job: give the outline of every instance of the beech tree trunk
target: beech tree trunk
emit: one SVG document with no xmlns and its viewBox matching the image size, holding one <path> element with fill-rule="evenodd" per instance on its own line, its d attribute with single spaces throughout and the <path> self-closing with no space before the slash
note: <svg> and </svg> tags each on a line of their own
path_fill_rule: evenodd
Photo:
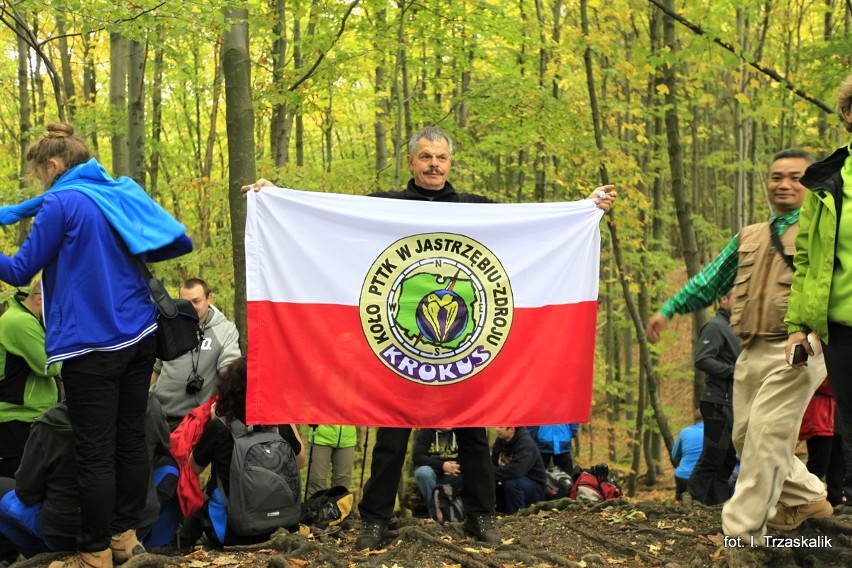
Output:
<svg viewBox="0 0 852 568">
<path fill-rule="evenodd" d="M 245 249 L 244 245 L 245 225 L 245 203 L 240 190 L 241 186 L 256 179 L 256 168 L 254 150 L 254 115 L 251 94 L 251 84 L 247 13 L 246 2 L 225 10 L 225 15 L 230 24 L 223 38 L 222 64 L 225 83 L 225 110 L 228 139 L 229 195 L 233 258 L 235 270 L 234 287 L 234 318 L 240 333 L 241 350 L 246 351 L 246 324 Z"/>
</svg>

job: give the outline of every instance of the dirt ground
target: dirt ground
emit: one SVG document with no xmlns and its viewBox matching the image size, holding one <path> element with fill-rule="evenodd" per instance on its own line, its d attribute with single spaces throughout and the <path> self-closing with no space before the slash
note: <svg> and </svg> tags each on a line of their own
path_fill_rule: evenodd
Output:
<svg viewBox="0 0 852 568">
<path fill-rule="evenodd" d="M 670 501 L 617 499 L 588 507 L 568 498 L 539 504 L 516 515 L 498 518 L 504 542 L 497 547 L 488 547 L 464 537 L 460 523 L 440 526 L 432 520 L 411 517 L 397 519 L 387 534 L 381 550 L 369 552 L 354 550 L 358 521 L 345 530 L 311 531 L 305 527 L 298 533 L 279 532 L 267 543 L 258 546 L 217 549 L 201 545 L 189 554 L 165 550 L 151 551 L 124 564 L 125 568 L 178 566 L 188 568 L 412 567 L 491 567 L 498 568 L 560 566 L 691 567 L 744 567 L 749 566 L 794 567 L 852 567 L 852 508 L 845 507 L 828 519 L 807 522 L 794 532 L 777 534 L 789 538 L 810 539 L 799 545 L 783 542 L 772 548 L 727 548 L 720 532 L 720 507 L 686 506 Z M 25 562 L 19 562 L 16 567 L 44 566 L 56 556 L 41 555 Z"/>
</svg>

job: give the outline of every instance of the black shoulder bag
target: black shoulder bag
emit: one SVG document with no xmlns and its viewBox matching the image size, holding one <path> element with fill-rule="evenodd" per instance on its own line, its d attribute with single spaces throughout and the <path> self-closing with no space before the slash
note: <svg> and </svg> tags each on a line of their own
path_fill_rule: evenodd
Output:
<svg viewBox="0 0 852 568">
<path fill-rule="evenodd" d="M 147 266 L 137 255 L 133 257 L 140 271 L 145 278 L 151 298 L 158 311 L 157 317 L 158 329 L 156 333 L 157 343 L 157 358 L 164 361 L 171 361 L 198 347 L 203 337 L 203 330 L 196 311 L 191 302 L 183 299 L 173 300 L 161 281 L 153 276 Z"/>
<path fill-rule="evenodd" d="M 773 245 L 778 253 L 789 267 L 789 268 L 795 272 L 793 256 L 785 254 L 783 245 L 782 243 L 776 227 L 774 221 L 769 225 L 771 240 Z"/>
</svg>

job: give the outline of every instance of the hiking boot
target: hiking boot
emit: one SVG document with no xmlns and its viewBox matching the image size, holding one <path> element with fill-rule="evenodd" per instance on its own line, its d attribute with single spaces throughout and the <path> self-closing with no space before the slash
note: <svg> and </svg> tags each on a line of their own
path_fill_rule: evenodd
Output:
<svg viewBox="0 0 852 568">
<path fill-rule="evenodd" d="M 833 507 L 824 499 L 815 503 L 793 507 L 789 507 L 780 503 L 776 504 L 776 512 L 767 522 L 767 527 L 774 530 L 788 531 L 798 528 L 806 519 L 820 519 L 830 517 L 833 513 Z"/>
<path fill-rule="evenodd" d="M 387 524 L 376 522 L 369 522 L 363 521 L 361 527 L 360 532 L 356 540 L 356 550 L 373 549 L 378 548 L 387 528 Z"/>
<path fill-rule="evenodd" d="M 471 514 L 466 516 L 463 527 L 466 534 L 471 535 L 477 540 L 491 544 L 501 544 L 501 539 L 499 530 L 496 521 L 496 517 L 492 514 L 483 514 L 475 515 Z"/>
<path fill-rule="evenodd" d="M 112 536 L 110 542 L 110 548 L 112 551 L 112 559 L 117 565 L 127 561 L 134 556 L 145 553 L 145 549 L 138 539 L 134 529 L 128 529 L 122 533 Z"/>
<path fill-rule="evenodd" d="M 112 554 L 110 549 L 96 552 L 79 552 L 62 560 L 51 562 L 48 568 L 112 568 L 113 564 Z"/>
</svg>

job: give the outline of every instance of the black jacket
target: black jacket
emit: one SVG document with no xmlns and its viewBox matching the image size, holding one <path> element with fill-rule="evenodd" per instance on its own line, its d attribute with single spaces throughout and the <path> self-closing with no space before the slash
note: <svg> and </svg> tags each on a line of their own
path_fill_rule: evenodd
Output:
<svg viewBox="0 0 852 568">
<path fill-rule="evenodd" d="M 732 395 L 734 368 L 737 359 L 742 349 L 740 339 L 734 334 L 730 324 L 730 313 L 727 309 L 719 308 L 714 318 L 709 321 L 702 327 L 694 358 L 694 366 L 706 374 L 705 391 L 701 401 L 728 405 L 732 405 Z"/>
<path fill-rule="evenodd" d="M 75 447 L 67 407 L 63 402 L 51 407 L 34 422 L 25 447 L 20 467 L 16 475 L 16 492 L 19 499 L 28 506 L 42 501 L 41 526 L 45 537 L 50 541 L 52 537 L 75 538 L 80 528 L 80 508 Z M 169 435 L 164 413 L 153 395 L 149 393 L 146 417 L 146 444 L 152 460 L 168 452 Z M 145 509 L 140 512 L 140 528 L 149 527 L 159 517 L 159 504 L 155 487 L 150 481 Z"/>
<path fill-rule="evenodd" d="M 414 183 L 414 179 L 410 179 L 405 190 L 401 191 L 384 191 L 371 193 L 369 196 L 394 199 L 447 202 L 474 203 L 494 203 L 494 201 L 483 196 L 467 193 L 458 193 L 451 184 L 450 182 L 446 182 L 444 188 L 438 191 L 422 189 Z"/>
<path fill-rule="evenodd" d="M 61 403 L 50 408 L 34 422 L 25 448 L 20 467 L 16 475 L 16 494 L 25 505 L 33 505 L 42 501 L 41 520 L 42 531 L 49 541 L 51 536 L 74 539 L 80 526 L 78 486 L 73 436 L 66 406 Z"/>
<path fill-rule="evenodd" d="M 498 437 L 492 449 L 492 463 L 495 469 L 495 478 L 499 481 L 524 477 L 528 477 L 544 488 L 546 481 L 546 472 L 543 461 L 534 441 L 525 427 L 518 427 L 512 440 L 506 441 Z"/>
<path fill-rule="evenodd" d="M 457 460 L 458 449 L 456 444 L 455 435 L 452 431 L 442 432 L 437 429 L 424 428 L 417 431 L 414 442 L 413 451 L 413 465 L 415 469 L 425 465 L 432 467 L 439 476 L 444 474 L 443 465 L 445 461 Z"/>
</svg>

